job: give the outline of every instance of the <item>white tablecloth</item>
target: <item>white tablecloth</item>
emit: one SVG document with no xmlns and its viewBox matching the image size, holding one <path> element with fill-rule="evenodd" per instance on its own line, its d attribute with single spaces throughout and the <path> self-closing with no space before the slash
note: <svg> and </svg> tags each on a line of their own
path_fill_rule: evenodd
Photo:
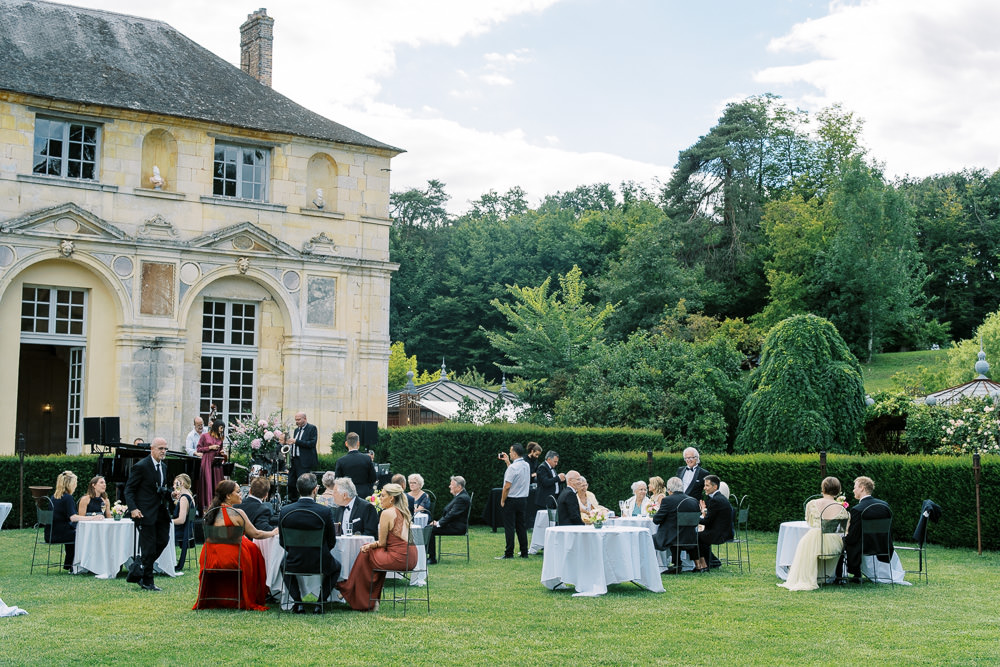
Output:
<svg viewBox="0 0 1000 667">
<path fill-rule="evenodd" d="M 103 579 L 114 579 L 122 568 L 133 556 L 136 538 L 132 519 L 124 518 L 118 521 L 111 519 L 103 519 L 99 521 L 79 521 L 76 525 L 75 552 L 73 566 L 73 573 L 88 571 Z M 155 562 L 155 567 L 158 572 L 171 576 L 182 574 L 175 572 L 176 560 L 176 551 L 174 539 L 174 526 L 171 522 L 169 530 L 169 542 Z"/>
<path fill-rule="evenodd" d="M 535 517 L 532 532 L 529 552 L 536 553 L 544 549 L 545 532 L 549 525 L 548 510 L 538 510 Z"/>
<path fill-rule="evenodd" d="M 267 576 L 267 584 L 272 595 L 279 596 L 284 588 L 281 572 L 281 565 L 285 552 L 279 542 L 279 537 L 274 537 L 253 540 L 260 548 L 265 561 Z M 367 535 L 337 536 L 335 547 L 330 552 L 342 566 L 338 581 L 342 581 L 347 579 L 363 544 L 374 541 L 374 538 Z M 318 597 L 321 590 L 322 579 L 318 576 L 300 576 L 300 591 L 303 596 L 310 594 Z M 291 604 L 286 605 L 290 608 Z"/>
<path fill-rule="evenodd" d="M 12 503 L 0 502 L 0 529 L 2 529 L 2 526 L 6 518 L 12 510 Z"/>
<path fill-rule="evenodd" d="M 423 543 L 423 531 L 427 529 L 424 526 L 412 525 L 414 541 L 418 543 L 417 546 L 418 559 L 415 569 L 420 571 L 412 574 L 410 581 L 410 586 L 422 586 L 426 585 L 426 572 L 427 568 L 426 559 L 426 549 Z M 394 573 L 390 573 L 386 577 L 399 577 Z"/>
<path fill-rule="evenodd" d="M 648 530 L 639 527 L 606 525 L 601 530 L 590 526 L 557 526 L 546 530 L 541 583 L 551 590 L 563 584 L 572 584 L 577 589 L 573 596 L 593 596 L 605 594 L 610 583 L 634 582 L 653 592 L 664 592 L 655 550 Z"/>
<path fill-rule="evenodd" d="M 794 558 L 798 543 L 810 528 L 809 523 L 801 521 L 784 522 L 780 525 L 776 553 L 776 574 L 781 580 L 786 580 L 789 568 Z M 879 583 L 889 583 L 890 578 L 896 584 L 911 585 L 904 580 L 905 572 L 895 551 L 889 563 L 885 563 L 868 556 L 862 557 L 862 573 L 870 579 L 875 580 L 876 569 Z"/>
<path fill-rule="evenodd" d="M 641 527 L 647 529 L 651 536 L 655 535 L 658 528 L 650 516 L 632 516 L 628 517 L 616 517 L 610 519 L 611 525 L 618 526 L 632 526 Z M 671 567 L 671 562 L 672 558 L 671 551 L 668 549 L 656 551 L 658 561 L 661 571 Z M 689 558 L 687 552 L 682 550 L 681 553 L 681 569 L 688 571 L 694 569 L 695 564 L 693 560 Z"/>
</svg>

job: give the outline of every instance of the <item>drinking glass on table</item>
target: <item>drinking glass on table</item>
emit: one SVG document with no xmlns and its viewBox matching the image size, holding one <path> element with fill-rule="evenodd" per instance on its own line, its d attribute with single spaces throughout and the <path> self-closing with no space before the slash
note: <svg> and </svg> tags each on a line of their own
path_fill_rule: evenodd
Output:
<svg viewBox="0 0 1000 667">
<path fill-rule="evenodd" d="M 619 503 L 620 511 L 620 516 L 624 518 L 626 515 L 626 501 L 621 501 L 620 499 Z"/>
<path fill-rule="evenodd" d="M 349 521 L 343 525 L 344 536 L 352 536 L 353 534 L 353 530 L 352 525 Z"/>
</svg>

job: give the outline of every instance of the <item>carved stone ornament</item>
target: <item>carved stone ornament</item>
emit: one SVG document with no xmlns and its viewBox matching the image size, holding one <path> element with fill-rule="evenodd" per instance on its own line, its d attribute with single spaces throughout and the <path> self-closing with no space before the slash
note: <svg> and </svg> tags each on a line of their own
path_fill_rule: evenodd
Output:
<svg viewBox="0 0 1000 667">
<path fill-rule="evenodd" d="M 250 267 L 250 262 L 249 258 L 245 257 L 241 257 L 236 260 L 238 271 L 242 274 L 246 274 Z"/>
<path fill-rule="evenodd" d="M 65 239 L 60 242 L 59 247 L 60 253 L 67 258 L 71 257 L 75 250 L 75 243 L 71 240 Z"/>
<path fill-rule="evenodd" d="M 332 239 L 327 236 L 325 232 L 321 232 L 320 234 L 312 238 L 303 245 L 303 254 L 314 254 L 333 255 L 336 250 L 336 245 Z"/>
<path fill-rule="evenodd" d="M 177 238 L 179 234 L 175 227 L 169 221 L 158 214 L 148 219 L 137 229 L 137 236 L 147 238 Z"/>
</svg>

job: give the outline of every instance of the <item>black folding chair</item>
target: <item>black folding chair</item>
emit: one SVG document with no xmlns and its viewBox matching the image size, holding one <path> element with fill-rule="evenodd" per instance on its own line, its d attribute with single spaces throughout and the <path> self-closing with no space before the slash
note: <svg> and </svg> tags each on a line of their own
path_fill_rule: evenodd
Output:
<svg viewBox="0 0 1000 667">
<path fill-rule="evenodd" d="M 465 555 L 468 562 L 470 558 L 469 523 L 471 513 L 472 503 L 474 496 L 474 492 L 470 492 L 470 501 L 466 516 L 466 528 L 464 533 L 460 535 L 446 535 L 438 534 L 437 560 L 440 561 L 443 556 L 458 556 Z M 442 551 L 442 538 L 447 537 L 461 537 L 464 535 L 466 542 L 466 550 L 464 553 L 460 552 L 446 552 Z"/>
<path fill-rule="evenodd" d="M 245 529 L 241 525 L 225 526 L 214 526 L 207 517 L 203 527 L 205 538 L 205 546 L 213 544 L 220 545 L 224 544 L 234 546 L 237 555 L 235 568 L 202 568 L 199 580 L 199 592 L 198 597 L 199 603 L 206 600 L 229 601 L 235 602 L 237 608 L 242 608 L 242 595 L 241 544 Z M 209 596 L 204 595 L 206 588 L 206 581 L 211 578 L 215 579 L 230 578 L 235 578 L 236 597 L 223 595 Z"/>
<path fill-rule="evenodd" d="M 289 606 L 289 588 L 285 580 L 286 576 L 320 576 L 321 583 L 325 574 L 323 567 L 325 544 L 325 529 L 323 520 L 317 512 L 309 509 L 300 508 L 287 513 L 281 520 L 278 527 L 286 552 L 291 549 L 316 549 L 316 560 L 319 564 L 319 571 L 305 570 L 289 570 L 287 564 L 287 557 L 282 561 L 281 570 L 283 586 L 280 608 L 284 609 Z M 290 518 L 306 517 L 311 515 L 307 523 L 315 523 L 318 527 L 309 529 L 293 528 L 286 525 Z M 325 605 L 327 601 L 323 599 L 322 583 L 316 601 L 299 600 L 293 603 L 305 605 L 320 609 L 320 613 L 325 613 Z M 304 597 L 304 593 L 300 593 L 300 597 Z"/>
</svg>

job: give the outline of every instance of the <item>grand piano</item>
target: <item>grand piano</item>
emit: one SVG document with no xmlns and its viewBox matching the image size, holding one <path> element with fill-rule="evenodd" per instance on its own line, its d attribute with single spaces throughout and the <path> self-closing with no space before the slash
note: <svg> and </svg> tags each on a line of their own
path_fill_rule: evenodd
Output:
<svg viewBox="0 0 1000 667">
<path fill-rule="evenodd" d="M 94 452 L 99 454 L 96 474 L 104 477 L 116 490 L 116 498 L 124 502 L 124 488 L 133 465 L 151 454 L 149 444 L 133 445 L 119 443 L 93 447 Z M 201 458 L 184 453 L 168 450 L 165 458 L 167 487 L 172 487 L 172 481 L 177 474 L 185 473 L 192 479 L 192 489 L 197 488 L 197 480 L 200 473 Z M 108 456 L 113 449 L 113 457 Z"/>
</svg>

